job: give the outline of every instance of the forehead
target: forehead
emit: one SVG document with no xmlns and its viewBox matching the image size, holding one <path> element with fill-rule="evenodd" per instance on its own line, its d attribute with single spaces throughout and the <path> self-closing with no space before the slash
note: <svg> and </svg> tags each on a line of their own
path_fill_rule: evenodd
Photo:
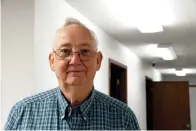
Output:
<svg viewBox="0 0 196 131">
<path fill-rule="evenodd" d="M 62 28 L 57 31 L 55 43 L 55 47 L 60 48 L 58 47 L 65 46 L 86 46 L 95 47 L 95 42 L 94 38 L 91 33 L 87 28 L 77 24 L 72 24 L 74 25 L 70 25 Z"/>
</svg>

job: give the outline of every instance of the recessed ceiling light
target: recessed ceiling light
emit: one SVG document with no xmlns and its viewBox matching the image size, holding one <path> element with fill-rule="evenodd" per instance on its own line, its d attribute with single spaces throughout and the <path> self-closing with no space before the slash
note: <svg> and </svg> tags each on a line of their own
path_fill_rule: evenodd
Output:
<svg viewBox="0 0 196 131">
<path fill-rule="evenodd" d="M 163 29 L 162 25 L 156 23 L 150 22 L 147 24 L 148 23 L 138 24 L 137 26 L 138 30 L 142 33 L 153 33 L 162 32 L 163 30 Z"/>
<path fill-rule="evenodd" d="M 172 46 L 169 44 L 159 44 L 157 47 L 160 58 L 161 57 L 165 60 L 173 60 L 177 59 L 177 57 L 174 51 Z"/>
<path fill-rule="evenodd" d="M 175 74 L 178 76 L 186 76 L 186 72 L 182 69 L 176 69 Z"/>
</svg>

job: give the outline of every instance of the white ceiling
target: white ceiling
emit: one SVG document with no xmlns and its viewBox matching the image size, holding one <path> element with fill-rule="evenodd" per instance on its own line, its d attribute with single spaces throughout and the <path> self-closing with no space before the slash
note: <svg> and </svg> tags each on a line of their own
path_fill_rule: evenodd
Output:
<svg viewBox="0 0 196 131">
<path fill-rule="evenodd" d="M 163 24 L 163 32 L 148 34 L 143 34 L 138 31 L 138 29 L 131 25 L 126 27 L 122 17 L 125 16 L 125 18 L 131 18 L 134 20 L 133 16 L 138 13 L 130 9 L 135 8 L 138 10 L 142 10 L 141 6 L 145 7 L 147 3 L 140 3 L 140 5 L 134 5 L 134 2 L 139 0 L 77 0 L 65 0 L 95 24 L 101 28 L 110 35 L 128 47 L 139 56 L 147 62 L 151 63 L 155 62 L 156 64 L 155 68 L 159 69 L 163 74 L 171 73 L 171 71 L 167 71 L 172 68 L 185 68 L 192 69 L 192 73 L 196 73 L 196 0 L 156 0 L 160 3 L 163 2 L 167 3 L 157 8 L 162 8 L 163 14 L 159 14 L 157 19 L 161 19 Z M 153 56 L 152 51 L 147 47 L 151 43 L 168 43 L 172 45 L 176 54 L 179 59 L 172 61 L 165 61 L 160 58 Z M 111 10 L 111 7 L 115 8 L 115 10 Z M 120 12 L 124 9 L 126 12 Z"/>
</svg>

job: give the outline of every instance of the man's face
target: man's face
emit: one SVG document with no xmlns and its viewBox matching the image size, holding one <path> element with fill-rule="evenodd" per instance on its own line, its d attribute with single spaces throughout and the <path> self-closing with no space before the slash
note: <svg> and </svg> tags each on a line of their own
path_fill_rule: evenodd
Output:
<svg viewBox="0 0 196 131">
<path fill-rule="evenodd" d="M 55 53 L 51 53 L 49 57 L 50 65 L 51 69 L 56 73 L 57 78 L 60 83 L 60 84 L 77 85 L 83 85 L 93 83 L 93 81 L 96 71 L 98 71 L 100 67 L 102 59 L 102 55 L 101 52 L 96 53 L 96 46 L 95 41 L 91 35 L 91 33 L 85 28 L 79 25 L 75 24 L 66 27 L 60 30 L 57 35 L 54 48 Z M 73 52 L 75 53 L 71 53 L 71 57 L 63 57 L 66 56 L 62 54 L 70 54 L 68 53 Z M 84 55 L 87 54 L 89 55 Z"/>
</svg>

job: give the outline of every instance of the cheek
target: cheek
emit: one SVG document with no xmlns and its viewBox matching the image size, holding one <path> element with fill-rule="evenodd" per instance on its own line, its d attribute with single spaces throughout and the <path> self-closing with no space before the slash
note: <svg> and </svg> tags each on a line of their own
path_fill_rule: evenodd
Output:
<svg viewBox="0 0 196 131">
<path fill-rule="evenodd" d="M 55 71 L 57 75 L 57 76 L 62 77 L 62 76 L 66 76 L 67 66 L 68 68 L 68 62 L 62 61 L 59 61 L 55 62 Z"/>
<path fill-rule="evenodd" d="M 96 61 L 91 61 L 93 62 L 86 63 L 85 65 L 87 69 L 88 73 L 87 71 L 88 75 L 92 75 L 91 76 L 95 74 L 96 70 Z"/>
</svg>

